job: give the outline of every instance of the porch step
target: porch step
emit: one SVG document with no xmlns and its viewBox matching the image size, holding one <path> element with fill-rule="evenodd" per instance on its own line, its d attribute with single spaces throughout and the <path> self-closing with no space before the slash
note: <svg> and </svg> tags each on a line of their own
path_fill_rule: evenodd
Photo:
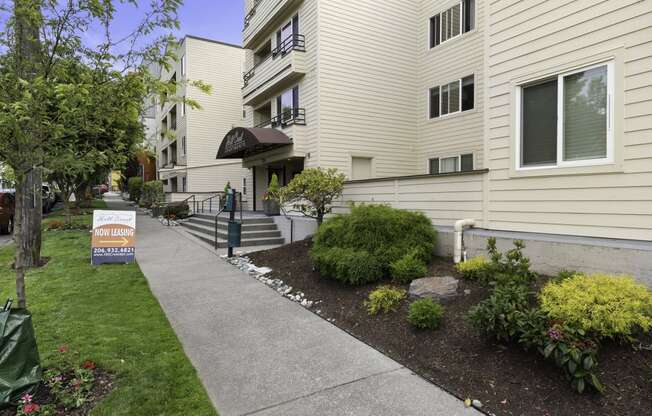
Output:
<svg viewBox="0 0 652 416">
<path fill-rule="evenodd" d="M 252 224 L 244 220 L 243 223 L 243 232 L 250 231 L 273 231 L 277 230 L 276 224 L 272 222 L 271 224 Z M 214 217 L 209 219 L 201 218 L 194 216 L 188 220 L 189 223 L 203 226 L 210 227 L 214 230 L 215 222 Z M 221 217 L 218 223 L 218 229 L 225 230 L 227 229 L 227 223 L 225 219 Z"/>
<path fill-rule="evenodd" d="M 269 245 L 283 245 L 285 241 L 272 218 L 262 217 L 260 218 L 244 218 L 243 221 L 241 247 L 247 247 Z M 215 214 L 197 214 L 192 217 L 188 221 L 181 223 L 193 236 L 211 245 L 215 245 Z M 227 227 L 228 219 L 224 216 L 220 216 L 218 223 L 218 248 L 227 248 Z"/>
</svg>

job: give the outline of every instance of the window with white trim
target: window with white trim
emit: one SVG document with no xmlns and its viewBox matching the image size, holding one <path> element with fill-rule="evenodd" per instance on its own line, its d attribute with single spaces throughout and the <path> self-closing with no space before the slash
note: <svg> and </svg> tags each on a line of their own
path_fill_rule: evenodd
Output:
<svg viewBox="0 0 652 416">
<path fill-rule="evenodd" d="M 181 57 L 181 75 L 186 75 L 187 67 L 187 59 L 185 55 Z"/>
<path fill-rule="evenodd" d="M 428 169 L 428 173 L 432 175 L 439 174 L 459 172 L 468 172 L 474 170 L 474 157 L 472 153 L 464 154 L 458 156 L 454 156 L 441 158 L 433 158 L 429 159 Z"/>
<path fill-rule="evenodd" d="M 475 0 L 462 0 L 462 1 L 430 18 L 430 30 L 429 43 L 431 49 L 447 41 L 455 38 L 474 29 L 475 25 Z"/>
<path fill-rule="evenodd" d="M 181 117 L 185 117 L 187 109 L 186 108 L 186 100 L 184 96 L 181 104 L 180 115 Z"/>
<path fill-rule="evenodd" d="M 429 118 L 434 118 L 462 111 L 467 111 L 474 108 L 474 74 L 444 85 L 435 87 L 430 89 L 429 98 Z"/>
<path fill-rule="evenodd" d="M 247 188 L 247 179 L 248 178 L 244 177 L 242 179 L 242 185 L 241 187 L 242 191 L 242 195 L 246 196 L 248 191 Z"/>
<path fill-rule="evenodd" d="M 183 136 L 181 141 L 182 155 L 183 156 L 185 156 L 187 152 L 186 146 L 187 148 L 186 136 Z"/>
<path fill-rule="evenodd" d="M 613 132 L 613 63 L 604 63 L 561 74 L 557 76 L 522 85 L 517 88 L 517 104 L 518 108 L 516 124 L 517 150 L 517 169 L 584 166 L 613 162 L 614 137 Z"/>
</svg>

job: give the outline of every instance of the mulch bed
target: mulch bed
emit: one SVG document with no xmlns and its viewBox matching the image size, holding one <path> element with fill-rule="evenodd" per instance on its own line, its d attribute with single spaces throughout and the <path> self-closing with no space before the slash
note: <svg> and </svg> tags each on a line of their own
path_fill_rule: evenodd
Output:
<svg viewBox="0 0 652 416">
<path fill-rule="evenodd" d="M 91 399 L 81 407 L 73 410 L 67 410 L 63 408 L 57 408 L 57 415 L 76 416 L 84 416 L 89 415 L 99 402 L 105 398 L 114 388 L 113 375 L 101 369 L 94 369 L 94 376 L 95 378 L 91 395 Z M 55 399 L 50 392 L 49 387 L 44 383 L 40 383 L 33 394 L 33 402 L 42 405 L 54 403 Z M 16 408 L 8 408 L 10 409 L 0 410 L 0 416 L 16 416 Z"/>
<path fill-rule="evenodd" d="M 334 319 L 334 324 L 458 397 L 477 399 L 483 403 L 483 410 L 498 415 L 547 415 L 551 416 L 572 415 L 637 415 L 652 414 L 652 336 L 646 336 L 641 342 L 644 349 L 636 350 L 630 346 L 613 343 L 603 345 L 599 355 L 599 376 L 606 388 L 605 394 L 589 393 L 582 395 L 573 392 L 560 370 L 534 352 L 524 352 L 519 346 L 498 344 L 481 337 L 466 320 L 468 310 L 488 296 L 488 290 L 475 282 L 460 280 L 459 297 L 444 304 L 445 316 L 441 328 L 435 331 L 420 331 L 413 328 L 406 320 L 409 302 L 404 301 L 398 312 L 369 317 L 362 303 L 377 285 L 351 287 L 323 278 L 314 270 L 309 255 L 310 241 L 303 241 L 275 249 L 248 255 L 256 266 L 267 266 L 274 270 L 270 277 L 281 279 L 296 290 L 304 292 L 308 300 L 323 301 L 311 309 L 326 319 Z M 450 275 L 458 277 L 451 262 L 445 259 L 436 259 L 430 267 L 430 275 Z M 464 295 L 464 290 L 471 290 L 469 295 Z"/>
</svg>

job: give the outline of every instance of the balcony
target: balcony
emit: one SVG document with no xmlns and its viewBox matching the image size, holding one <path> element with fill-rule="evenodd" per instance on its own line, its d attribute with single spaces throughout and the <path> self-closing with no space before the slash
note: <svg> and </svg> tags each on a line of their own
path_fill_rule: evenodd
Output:
<svg viewBox="0 0 652 416">
<path fill-rule="evenodd" d="M 245 49 L 253 49 L 257 42 L 270 35 L 272 28 L 281 24 L 281 19 L 287 17 L 289 11 L 294 9 L 304 1 L 302 0 L 254 0 L 251 9 L 249 9 L 244 20 L 243 41 Z"/>
<path fill-rule="evenodd" d="M 263 61 L 243 75 L 244 85 L 242 93 L 245 106 L 254 106 L 268 100 L 283 87 L 288 87 L 306 74 L 307 68 L 305 57 L 305 39 L 303 35 L 292 35 L 284 41 L 272 51 L 272 55 L 267 59 Z"/>
<path fill-rule="evenodd" d="M 305 109 L 301 108 L 295 108 L 286 111 L 279 115 L 271 119 L 258 124 L 259 125 L 253 126 L 256 128 L 265 128 L 269 127 L 273 128 L 277 128 L 279 127 L 283 129 L 290 126 L 295 125 L 306 125 L 305 114 Z"/>
</svg>

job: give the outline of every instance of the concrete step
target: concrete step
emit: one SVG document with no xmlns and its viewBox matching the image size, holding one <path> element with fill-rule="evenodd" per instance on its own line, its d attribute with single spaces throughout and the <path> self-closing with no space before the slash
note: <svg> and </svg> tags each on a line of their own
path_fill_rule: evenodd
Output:
<svg viewBox="0 0 652 416">
<path fill-rule="evenodd" d="M 243 239 L 241 246 L 242 247 L 265 246 L 270 245 L 280 245 L 284 244 L 284 238 L 263 238 L 261 239 Z M 214 241 L 213 237 L 206 234 L 189 231 L 190 234 L 204 242 L 212 246 L 214 245 Z M 218 240 L 218 248 L 226 248 L 227 244 L 226 240 Z"/>
<path fill-rule="evenodd" d="M 273 231 L 277 230 L 277 226 L 273 223 L 269 224 L 251 224 L 243 223 L 243 232 L 248 231 Z M 214 219 L 204 219 L 196 217 L 192 217 L 187 221 L 190 223 L 214 228 Z M 228 221 L 226 219 L 220 218 L 218 225 L 218 229 L 226 230 Z"/>
<path fill-rule="evenodd" d="M 243 228 L 242 235 L 242 240 L 246 240 L 264 238 L 281 238 L 281 232 L 276 229 L 269 231 L 257 231 L 247 230 Z M 182 223 L 182 225 L 189 230 L 191 230 L 195 233 L 207 235 L 212 239 L 215 233 L 214 226 L 210 226 L 187 222 Z M 218 228 L 218 239 L 226 239 L 227 236 L 226 227 L 224 228 Z"/>
<path fill-rule="evenodd" d="M 242 219 L 243 225 L 266 224 L 274 224 L 273 218 L 269 217 L 246 217 Z M 202 220 L 208 220 L 212 222 L 214 221 L 216 213 L 208 214 L 210 213 L 196 213 L 192 218 Z M 228 222 L 228 214 L 222 213 L 220 216 L 220 221 Z M 240 217 L 238 213 L 235 220 L 240 221 Z"/>
</svg>

